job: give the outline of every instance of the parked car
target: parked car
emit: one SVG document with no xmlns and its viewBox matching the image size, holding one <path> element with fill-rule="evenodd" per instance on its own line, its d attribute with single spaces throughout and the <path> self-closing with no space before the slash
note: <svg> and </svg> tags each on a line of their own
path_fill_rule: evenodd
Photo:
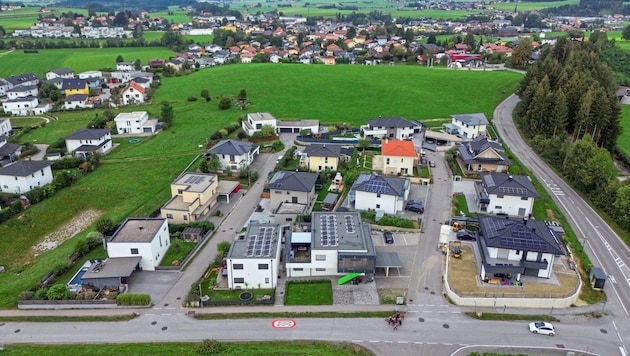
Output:
<svg viewBox="0 0 630 356">
<path fill-rule="evenodd" d="M 415 212 L 421 214 L 425 213 L 424 212 L 424 208 L 421 204 L 419 205 L 415 204 L 413 205 L 409 205 L 405 207 L 405 210 Z"/>
<path fill-rule="evenodd" d="M 384 235 L 384 240 L 386 244 L 393 244 L 394 242 L 393 236 L 391 232 L 384 232 L 383 237 Z"/>
<path fill-rule="evenodd" d="M 436 165 L 435 161 L 431 161 L 433 160 L 429 161 L 429 166 L 432 167 L 436 167 Z"/>
<path fill-rule="evenodd" d="M 555 334 L 555 330 L 552 324 L 547 322 L 533 322 L 529 324 L 529 331 L 536 334 L 537 333 L 545 335 L 554 336 Z"/>
<path fill-rule="evenodd" d="M 410 200 L 406 201 L 405 206 L 406 207 L 413 205 L 416 205 L 423 206 L 423 204 L 421 200 L 417 200 L 413 199 L 415 200 Z"/>
<path fill-rule="evenodd" d="M 459 240 L 476 241 L 477 238 L 475 234 L 469 231 L 465 230 L 460 230 L 458 231 L 457 232 L 457 239 Z"/>
</svg>

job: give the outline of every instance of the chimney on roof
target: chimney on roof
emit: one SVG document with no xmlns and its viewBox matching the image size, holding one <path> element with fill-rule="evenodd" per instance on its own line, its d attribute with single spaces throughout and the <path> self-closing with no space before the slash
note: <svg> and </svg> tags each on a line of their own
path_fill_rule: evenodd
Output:
<svg viewBox="0 0 630 356">
<path fill-rule="evenodd" d="M 514 179 L 513 178 L 512 174 L 511 176 L 510 174 L 508 178 L 510 179 L 508 180 L 510 180 Z"/>
<path fill-rule="evenodd" d="M 143 230 L 144 226 L 143 228 L 143 225 L 140 225 L 139 228 L 139 230 Z"/>
<path fill-rule="evenodd" d="M 386 144 L 388 144 L 388 138 L 386 138 L 385 141 Z"/>
<path fill-rule="evenodd" d="M 526 225 L 528 220 L 527 218 L 523 218 L 523 224 Z"/>
</svg>

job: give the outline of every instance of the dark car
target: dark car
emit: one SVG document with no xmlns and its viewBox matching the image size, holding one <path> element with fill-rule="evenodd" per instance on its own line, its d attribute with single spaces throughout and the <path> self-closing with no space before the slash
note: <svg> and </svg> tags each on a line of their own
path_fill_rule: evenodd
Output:
<svg viewBox="0 0 630 356">
<path fill-rule="evenodd" d="M 424 212 L 424 208 L 421 204 L 417 205 L 418 204 L 413 204 L 405 207 L 405 210 L 415 212 L 421 214 L 425 213 Z"/>
<path fill-rule="evenodd" d="M 421 200 L 408 200 L 405 204 L 406 207 L 413 205 L 416 205 L 423 206 L 423 204 Z"/>
<path fill-rule="evenodd" d="M 394 242 L 393 236 L 391 232 L 384 232 L 384 240 L 386 244 L 393 244 Z"/>
<path fill-rule="evenodd" d="M 477 238 L 475 234 L 465 230 L 461 230 L 457 232 L 457 239 L 460 240 L 476 241 Z"/>
</svg>

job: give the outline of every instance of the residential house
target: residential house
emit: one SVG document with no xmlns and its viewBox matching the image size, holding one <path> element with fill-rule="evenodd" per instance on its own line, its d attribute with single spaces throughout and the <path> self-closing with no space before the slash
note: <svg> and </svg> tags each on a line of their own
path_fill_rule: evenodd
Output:
<svg viewBox="0 0 630 356">
<path fill-rule="evenodd" d="M 208 213 L 210 209 L 216 205 L 219 194 L 219 182 L 217 174 L 205 173 L 192 173 L 186 172 L 171 183 L 171 198 L 161 208 L 161 217 L 166 219 L 171 223 L 186 223 L 199 220 L 204 215 Z"/>
<path fill-rule="evenodd" d="M 6 94 L 6 90 L 7 92 L 10 88 L 11 87 L 9 82 L 2 78 L 0 78 L 0 97 L 5 96 Z"/>
<path fill-rule="evenodd" d="M 451 115 L 452 119 L 451 125 L 457 128 L 459 136 L 464 138 L 473 139 L 480 135 L 486 135 L 486 129 L 489 123 L 484 113 L 476 113 L 474 114 L 467 114 Z"/>
<path fill-rule="evenodd" d="M 326 170 L 337 171 L 340 162 L 341 146 L 334 144 L 312 144 L 305 147 L 304 152 L 303 160 L 305 160 L 305 164 L 310 171 L 320 172 Z"/>
<path fill-rule="evenodd" d="M 276 287 L 279 277 L 280 270 L 282 229 L 279 225 L 273 224 L 263 224 L 255 223 L 248 225 L 246 233 L 233 241 L 226 257 L 226 263 L 228 286 L 231 289 L 236 289 L 259 288 L 272 289 Z"/>
<path fill-rule="evenodd" d="M 51 105 L 46 103 L 40 104 L 38 98 L 33 96 L 29 96 L 27 97 L 23 97 L 12 99 L 5 100 L 2 105 L 5 112 L 17 116 L 39 115 L 51 110 Z"/>
<path fill-rule="evenodd" d="M 363 131 L 365 138 L 386 138 L 398 140 L 407 139 L 413 137 L 413 134 L 420 131 L 421 125 L 417 123 L 411 122 L 401 117 L 394 117 L 384 118 L 378 117 L 380 118 L 369 120 L 367 121 L 367 125 L 363 125 L 359 128 Z"/>
<path fill-rule="evenodd" d="M 144 134 L 156 132 L 158 121 L 157 119 L 150 119 L 146 111 L 137 111 L 139 112 L 123 113 L 118 114 L 114 119 L 118 134 Z"/>
<path fill-rule="evenodd" d="M 315 191 L 315 184 L 318 177 L 318 173 L 279 171 L 273 175 L 269 183 L 271 203 L 271 207 L 274 213 L 283 211 L 283 205 L 298 205 L 304 208 L 303 210 L 310 208 L 316 196 Z"/>
<path fill-rule="evenodd" d="M 61 90 L 61 89 L 63 85 L 63 81 L 66 79 L 58 77 L 45 81 L 52 84 L 58 89 Z"/>
<path fill-rule="evenodd" d="M 548 278 L 552 276 L 555 257 L 565 254 L 560 244 L 559 238 L 542 220 L 524 219 L 512 219 L 505 217 L 479 215 L 478 219 L 480 227 L 480 237 L 477 241 L 481 258 L 480 278 L 485 281 L 492 278 L 497 274 L 511 276 L 513 280 L 520 281 L 522 275 L 544 278 Z"/>
<path fill-rule="evenodd" d="M 389 214 L 394 215 L 404 209 L 404 201 L 408 198 L 410 190 L 410 180 L 406 178 L 380 176 L 375 174 L 365 173 L 361 173 L 351 188 L 349 194 L 349 204 L 354 205 L 355 210 L 372 211 L 380 211 Z"/>
<path fill-rule="evenodd" d="M 123 223 L 116 231 L 107 243 L 107 253 L 110 258 L 133 257 L 141 257 L 140 262 L 140 269 L 147 271 L 154 271 L 156 266 L 158 266 L 165 255 L 170 245 L 170 237 L 167 220 L 162 218 L 127 218 Z"/>
<path fill-rule="evenodd" d="M 413 175 L 413 167 L 417 164 L 418 156 L 412 141 L 402 140 L 392 140 L 387 139 L 382 140 L 381 161 L 379 159 L 375 159 L 372 164 L 376 166 L 372 169 L 381 170 L 384 174 L 399 175 Z"/>
<path fill-rule="evenodd" d="M 4 135 L 0 133 L 0 165 L 15 161 L 19 157 L 21 153 L 22 147 L 21 145 L 8 142 L 8 135 Z M 0 120 L 0 131 L 2 131 L 2 127 L 4 124 L 1 118 Z"/>
<path fill-rule="evenodd" d="M 185 59 L 178 57 L 176 57 L 165 63 L 166 68 L 167 67 L 171 67 L 173 70 L 177 71 L 181 71 L 183 68 L 186 61 Z"/>
<path fill-rule="evenodd" d="M 163 68 L 165 65 L 166 61 L 163 59 L 151 59 L 150 58 L 149 63 L 150 68 L 155 69 Z"/>
<path fill-rule="evenodd" d="M 477 204 L 480 210 L 492 214 L 506 214 L 512 216 L 527 217 L 531 216 L 535 199 L 540 197 L 528 176 L 515 176 L 504 173 L 493 173 L 485 172 L 481 174 L 481 181 L 476 183 L 475 187 Z"/>
<path fill-rule="evenodd" d="M 323 59 L 323 63 L 326 65 L 335 65 L 336 63 L 335 57 L 333 56 L 325 56 Z"/>
<path fill-rule="evenodd" d="M 0 136 L 10 136 L 12 132 L 12 127 L 11 123 L 10 118 L 0 118 Z"/>
<path fill-rule="evenodd" d="M 10 99 L 23 98 L 31 96 L 32 97 L 38 97 L 38 87 L 31 85 L 19 85 L 12 88 L 6 91 L 6 94 L 9 100 Z"/>
<path fill-rule="evenodd" d="M 95 152 L 102 154 L 106 154 L 113 148 L 112 143 L 110 130 L 104 129 L 80 129 L 65 138 L 66 147 L 69 154 L 86 159 Z"/>
<path fill-rule="evenodd" d="M 62 85 L 62 89 L 65 93 L 65 97 L 78 94 L 89 95 L 89 89 L 88 84 L 86 79 L 64 79 Z"/>
<path fill-rule="evenodd" d="M 23 194 L 31 190 L 36 187 L 41 187 L 52 182 L 53 178 L 51 167 L 53 163 L 45 161 L 20 160 L 0 168 L 0 192 L 4 193 Z"/>
<path fill-rule="evenodd" d="M 69 79 L 74 78 L 75 73 L 72 69 L 68 68 L 58 68 L 50 71 L 46 73 L 46 80 L 50 81 L 51 80 L 56 79 L 54 78 Z"/>
<path fill-rule="evenodd" d="M 37 86 L 40 82 L 39 77 L 32 73 L 25 73 L 27 74 L 23 74 L 16 76 L 12 76 L 8 78 L 6 78 L 6 81 L 9 82 L 9 87 L 12 88 L 16 86 L 24 85 L 25 86 Z"/>
<path fill-rule="evenodd" d="M 458 158 L 462 167 L 469 172 L 478 172 L 487 171 L 500 173 L 506 171 L 510 167 L 511 161 L 507 157 L 503 148 L 499 142 L 489 140 L 484 136 L 481 135 L 476 137 L 471 141 L 458 144 Z"/>
<path fill-rule="evenodd" d="M 110 77 L 110 83 L 128 83 L 140 73 L 142 73 L 142 72 L 134 70 L 132 71 L 117 71 L 111 72 Z"/>
<path fill-rule="evenodd" d="M 126 105 L 143 103 L 147 100 L 146 93 L 146 89 L 142 86 L 138 84 L 134 81 L 131 81 L 120 93 L 121 99 L 121 104 Z"/>
<path fill-rule="evenodd" d="M 285 263 L 287 277 L 335 276 L 351 273 L 359 273 L 374 274 L 376 269 L 376 253 L 371 233 L 371 225 L 363 223 L 359 212 L 312 212 L 311 232 L 292 232 L 285 245 Z"/>
<path fill-rule="evenodd" d="M 120 62 L 116 63 L 116 70 L 119 71 L 132 71 L 136 70 L 135 62 L 133 61 L 128 61 L 126 62 Z"/>
<path fill-rule="evenodd" d="M 206 152 L 205 156 L 209 157 L 214 154 L 217 156 L 221 165 L 221 169 L 226 169 L 229 167 L 234 173 L 243 168 L 247 168 L 259 154 L 260 147 L 250 142 L 237 141 L 228 139 L 229 140 L 222 140 L 216 144 Z"/>
<path fill-rule="evenodd" d="M 89 96 L 86 94 L 75 94 L 65 97 L 64 99 L 64 103 L 63 105 L 64 109 L 68 110 L 80 108 L 84 108 L 88 107 L 87 103 L 88 103 Z"/>
<path fill-rule="evenodd" d="M 256 132 L 260 131 L 263 125 L 269 125 L 273 128 L 275 133 L 277 120 L 274 116 L 269 113 L 263 113 L 258 112 L 254 113 L 248 113 L 246 120 L 241 121 L 242 128 L 250 137 Z"/>
<path fill-rule="evenodd" d="M 101 71 L 91 70 L 92 71 L 87 71 L 79 73 L 78 75 L 79 79 L 84 79 L 95 78 L 99 79 L 103 78 L 102 72 Z"/>
</svg>

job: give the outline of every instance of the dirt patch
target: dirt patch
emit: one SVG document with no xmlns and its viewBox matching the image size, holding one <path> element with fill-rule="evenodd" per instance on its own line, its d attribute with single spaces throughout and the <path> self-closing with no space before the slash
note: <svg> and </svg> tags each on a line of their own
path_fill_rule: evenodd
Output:
<svg viewBox="0 0 630 356">
<path fill-rule="evenodd" d="M 378 288 L 378 293 L 381 304 L 395 304 L 397 297 L 404 297 L 407 293 L 407 289 L 395 288 Z"/>
<path fill-rule="evenodd" d="M 93 223 L 101 214 L 101 213 L 95 210 L 85 210 L 74 217 L 68 222 L 60 227 L 54 232 L 44 237 L 42 241 L 32 247 L 31 252 L 27 258 L 27 260 L 32 260 L 45 253 L 57 247 L 67 240 L 73 237 Z"/>
</svg>

